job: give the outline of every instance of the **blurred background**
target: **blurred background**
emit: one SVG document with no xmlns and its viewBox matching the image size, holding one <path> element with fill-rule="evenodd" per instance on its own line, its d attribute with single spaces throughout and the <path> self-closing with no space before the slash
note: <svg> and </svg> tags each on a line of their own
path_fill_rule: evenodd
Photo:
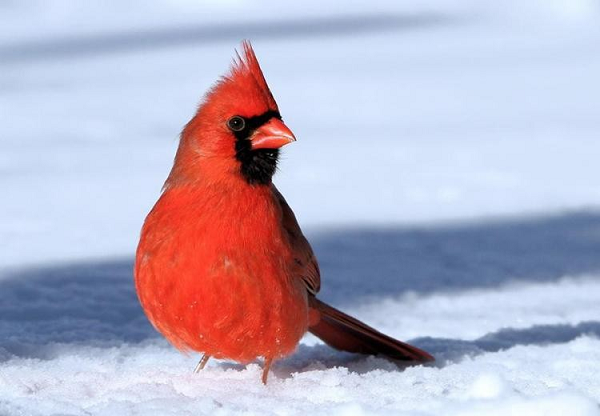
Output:
<svg viewBox="0 0 600 416">
<path fill-rule="evenodd" d="M 0 157 L 0 267 L 133 255 L 143 218 L 157 198 L 172 161 L 180 130 L 193 114 L 205 91 L 227 70 L 241 39 L 251 39 L 285 120 L 300 140 L 286 149 L 276 181 L 309 234 L 339 226 L 430 224 L 519 216 L 544 215 L 598 207 L 600 199 L 598 156 L 600 149 L 600 3 L 596 0 L 506 1 L 333 2 L 213 1 L 170 0 L 140 3 L 133 1 L 5 1 L 0 1 Z"/>
<path fill-rule="evenodd" d="M 152 1 L 0 0 L 0 414 L 138 414 L 132 404 L 148 406 L 146 414 L 170 414 L 173 408 L 213 414 L 215 409 L 284 414 L 336 413 L 346 403 L 395 415 L 402 410 L 434 415 L 464 408 L 483 415 L 480 405 L 504 415 L 512 412 L 514 403 L 554 410 L 559 414 L 597 414 L 600 397 L 600 321 L 600 0 L 316 1 Z M 437 356 L 436 367 L 399 371 L 391 363 L 335 353 L 307 337 L 294 357 L 275 365 L 274 391 L 257 385 L 259 366 L 236 367 L 214 361 L 199 378 L 190 374 L 197 357 L 180 355 L 152 329 L 139 307 L 132 281 L 132 261 L 143 219 L 158 197 L 172 163 L 181 129 L 193 115 L 204 93 L 228 69 L 242 38 L 251 40 L 282 114 L 299 141 L 285 148 L 275 182 L 292 206 L 319 259 L 323 276 L 322 297 L 390 335 L 416 344 Z M 275 393 L 282 382 L 289 397 Z"/>
</svg>

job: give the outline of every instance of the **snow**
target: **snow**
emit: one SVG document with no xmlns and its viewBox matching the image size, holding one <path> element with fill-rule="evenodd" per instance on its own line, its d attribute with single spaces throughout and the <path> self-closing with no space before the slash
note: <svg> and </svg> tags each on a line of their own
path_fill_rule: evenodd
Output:
<svg viewBox="0 0 600 416">
<path fill-rule="evenodd" d="M 596 0 L 417 2 L 304 2 L 291 5 L 270 1 L 191 2 L 183 0 L 148 3 L 142 10 L 134 1 L 89 2 L 28 0 L 0 5 L 0 187 L 3 197 L 0 206 L 0 415 L 336 414 L 347 415 L 600 415 L 600 321 L 600 189 L 598 185 L 600 82 L 600 6 Z M 157 197 L 173 157 L 178 135 L 205 91 L 228 66 L 238 41 L 250 37 L 286 121 L 300 140 L 286 148 L 276 182 L 297 215 L 322 263 L 324 299 L 383 331 L 431 351 L 438 359 L 432 366 L 401 369 L 382 359 L 335 352 L 307 335 L 294 356 L 275 364 L 268 386 L 260 384 L 260 366 L 211 361 L 201 374 L 191 374 L 199 357 L 180 355 L 153 330 L 139 307 L 132 284 L 132 257 L 143 218 Z"/>
</svg>

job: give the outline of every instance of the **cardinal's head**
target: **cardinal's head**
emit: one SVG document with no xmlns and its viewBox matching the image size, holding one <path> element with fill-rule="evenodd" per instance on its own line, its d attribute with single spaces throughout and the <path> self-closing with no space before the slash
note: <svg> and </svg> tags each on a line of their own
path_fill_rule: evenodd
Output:
<svg viewBox="0 0 600 416">
<path fill-rule="evenodd" d="M 255 54 L 249 42 L 243 41 L 242 51 L 235 59 L 228 74 L 222 77 L 206 95 L 196 114 L 183 130 L 173 170 L 167 181 L 167 186 L 181 182 L 200 181 L 206 182 L 233 181 L 242 180 L 252 186 L 269 185 L 277 167 L 279 148 L 296 140 L 293 134 L 283 122 L 277 105 L 267 84 Z"/>
</svg>

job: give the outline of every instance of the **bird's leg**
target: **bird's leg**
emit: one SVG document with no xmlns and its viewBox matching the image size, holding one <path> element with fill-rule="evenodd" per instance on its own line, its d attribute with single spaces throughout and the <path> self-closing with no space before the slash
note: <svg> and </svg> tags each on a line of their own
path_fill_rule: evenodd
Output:
<svg viewBox="0 0 600 416">
<path fill-rule="evenodd" d="M 267 384 L 267 380 L 271 365 L 273 361 L 273 358 L 271 357 L 265 357 L 264 367 L 263 368 L 262 381 L 265 386 Z"/>
<path fill-rule="evenodd" d="M 210 355 L 209 355 L 205 353 L 197 365 L 194 370 L 194 373 L 197 373 L 203 369 L 210 358 Z"/>
</svg>

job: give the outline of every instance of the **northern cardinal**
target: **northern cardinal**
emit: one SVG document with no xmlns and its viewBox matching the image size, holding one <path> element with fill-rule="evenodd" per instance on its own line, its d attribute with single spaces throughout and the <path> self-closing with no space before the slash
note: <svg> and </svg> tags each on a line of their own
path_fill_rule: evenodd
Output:
<svg viewBox="0 0 600 416">
<path fill-rule="evenodd" d="M 280 147 L 295 141 L 294 135 L 283 122 L 277 105 L 269 89 L 250 43 L 244 42 L 229 74 L 221 78 L 205 97 L 196 114 L 183 130 L 173 166 L 159 199 L 145 220 L 136 256 L 135 283 L 140 302 L 151 323 L 177 348 L 184 351 L 196 351 L 204 354 L 196 369 L 201 369 L 210 357 L 228 359 L 243 363 L 264 357 L 262 381 L 266 383 L 270 365 L 275 360 L 292 354 L 305 333 L 309 331 L 334 348 L 355 353 L 379 355 L 409 363 L 420 363 L 434 360 L 428 353 L 387 336 L 315 298 L 320 288 L 320 274 L 317 260 L 292 211 L 272 182 Z"/>
</svg>

